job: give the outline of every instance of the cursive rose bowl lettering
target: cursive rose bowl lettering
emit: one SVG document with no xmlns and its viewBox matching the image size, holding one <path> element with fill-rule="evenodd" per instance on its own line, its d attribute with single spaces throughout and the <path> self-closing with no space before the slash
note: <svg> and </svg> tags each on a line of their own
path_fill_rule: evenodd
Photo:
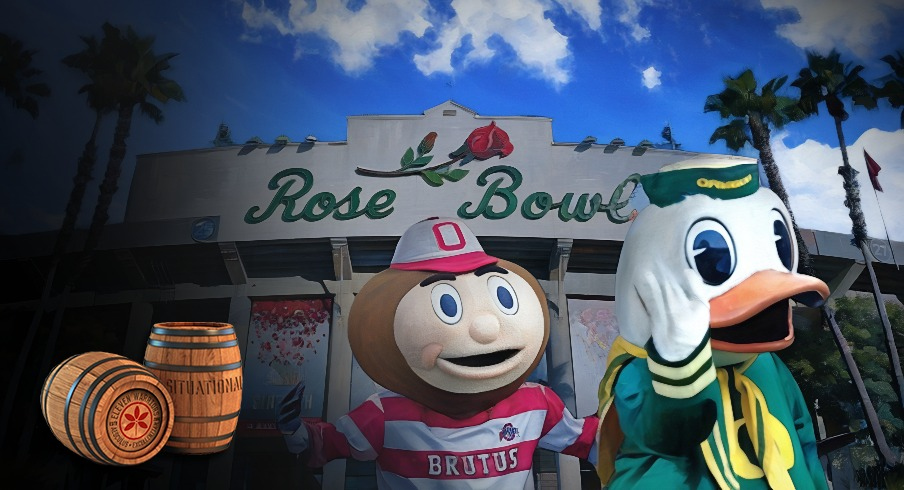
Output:
<svg viewBox="0 0 904 490">
<path fill-rule="evenodd" d="M 480 216 L 493 220 L 504 219 L 519 211 L 521 216 L 528 220 L 539 220 L 551 212 L 564 222 L 574 221 L 583 223 L 590 220 L 599 212 L 605 213 L 609 221 L 618 224 L 628 222 L 630 213 L 621 211 L 629 205 L 628 199 L 621 200 L 628 185 L 637 186 L 640 174 L 631 174 L 615 188 L 606 201 L 601 193 L 584 193 L 577 195 L 573 192 L 567 192 L 558 200 L 545 190 L 531 193 L 521 200 L 516 192 L 521 186 L 524 180 L 520 171 L 513 166 L 497 165 L 486 169 L 477 177 L 476 184 L 486 189 L 478 202 L 466 201 L 457 208 L 457 215 L 463 219 L 473 219 Z M 380 219 L 392 214 L 397 193 L 392 189 L 384 189 L 377 191 L 362 205 L 361 187 L 355 187 L 339 200 L 332 192 L 324 191 L 307 196 L 314 186 L 314 176 L 309 170 L 302 168 L 289 168 L 279 172 L 270 179 L 268 188 L 276 192 L 264 210 L 259 206 L 250 207 L 243 218 L 247 224 L 256 224 L 266 221 L 282 206 L 281 221 L 294 222 L 300 220 L 311 222 L 319 221 L 330 216 L 338 220 L 348 220 L 364 216 L 373 219 Z"/>
<path fill-rule="evenodd" d="M 373 195 L 362 208 L 361 203 L 362 187 L 355 187 L 345 197 L 337 200 L 336 196 L 329 192 L 320 192 L 307 199 L 303 206 L 299 206 L 299 201 L 312 189 L 314 182 L 313 174 L 309 170 L 302 168 L 289 168 L 279 172 L 270 179 L 268 189 L 277 191 L 267 206 L 262 212 L 260 206 L 253 206 L 246 213 L 244 219 L 247 224 L 260 223 L 268 219 L 279 207 L 284 206 L 281 217 L 283 222 L 294 222 L 302 219 L 311 222 L 318 221 L 330 215 L 339 220 L 348 220 L 364 215 L 372 219 L 384 218 L 393 212 L 392 204 L 397 194 L 389 189 L 380 190 Z M 300 189 L 298 183 L 297 178 L 301 180 Z M 300 207 L 300 212 L 295 210 Z"/>
<path fill-rule="evenodd" d="M 583 193 L 575 199 L 573 192 L 565 193 L 561 200 L 557 201 L 547 192 L 540 191 L 529 194 L 521 204 L 520 211 L 523 217 L 530 220 L 539 219 L 555 209 L 560 220 L 566 222 L 573 220 L 580 222 L 589 221 L 597 212 L 604 211 L 610 221 L 618 224 L 626 222 L 630 219 L 618 212 L 629 204 L 628 200 L 620 200 L 628 183 L 636 185 L 639 181 L 639 174 L 632 174 L 616 187 L 608 201 L 604 204 L 602 195 L 598 193 L 593 194 Z M 503 219 L 513 214 L 518 207 L 518 198 L 515 191 L 521 186 L 523 179 L 521 172 L 514 167 L 498 165 L 487 169 L 477 178 L 477 186 L 487 187 L 481 199 L 476 205 L 470 201 L 463 203 L 458 210 L 458 216 L 464 219 L 471 219 L 482 216 L 488 219 Z M 499 174 L 498 178 L 491 182 L 489 177 Z M 503 185 L 506 181 L 510 181 L 507 185 Z"/>
</svg>

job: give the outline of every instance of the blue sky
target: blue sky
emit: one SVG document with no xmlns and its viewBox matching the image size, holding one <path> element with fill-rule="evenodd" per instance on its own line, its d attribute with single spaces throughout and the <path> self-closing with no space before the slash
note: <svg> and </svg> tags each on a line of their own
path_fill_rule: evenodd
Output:
<svg viewBox="0 0 904 490">
<path fill-rule="evenodd" d="M 879 58 L 904 47 L 904 2 L 893 0 L 748 0 L 711 2 L 635 0 L 455 0 L 247 1 L 147 2 L 32 0 L 2 7 L 0 29 L 39 51 L 33 61 L 53 90 L 36 121 L 0 100 L 0 233 L 10 234 L 55 229 L 61 221 L 76 159 L 90 131 L 93 116 L 76 90 L 86 81 L 58 60 L 83 48 L 78 36 L 99 35 L 102 22 L 133 26 L 141 35 L 155 34 L 157 52 L 179 52 L 170 74 L 186 90 L 187 102 L 163 105 L 166 120 L 160 125 L 136 118 L 112 221 L 121 221 L 136 154 L 208 147 L 220 122 L 227 122 L 237 143 L 257 135 L 267 142 L 284 133 L 296 142 L 313 133 L 321 142 L 346 139 L 346 116 L 365 114 L 418 114 L 450 98 L 482 115 L 539 115 L 553 118 L 553 138 L 558 142 L 579 141 L 591 134 L 603 143 L 620 136 L 631 146 L 646 138 L 659 143 L 662 126 L 670 121 L 675 137 L 688 150 L 728 154 L 724 145 L 707 143 L 720 118 L 702 111 L 706 96 L 722 90 L 722 79 L 752 67 L 760 82 L 786 74 L 791 81 L 806 63 L 805 51 L 838 49 L 845 59 L 864 66 L 863 76 L 871 81 L 891 71 Z M 833 121 L 824 115 L 773 132 L 774 152 L 792 197 L 792 206 L 803 227 L 842 232 L 849 231 L 840 178 L 834 171 L 841 162 Z M 863 169 L 863 146 L 884 167 L 879 177 L 886 191 L 877 198 L 893 239 L 904 240 L 904 133 L 899 127 L 900 113 L 883 101 L 877 111 L 855 108 L 843 127 L 854 167 Z M 885 236 L 869 181 L 864 180 L 864 206 L 871 236 Z M 114 124 L 110 119 L 103 129 L 96 181 L 100 178 Z M 87 225 L 97 192 L 92 186 L 82 213 L 81 226 Z"/>
</svg>

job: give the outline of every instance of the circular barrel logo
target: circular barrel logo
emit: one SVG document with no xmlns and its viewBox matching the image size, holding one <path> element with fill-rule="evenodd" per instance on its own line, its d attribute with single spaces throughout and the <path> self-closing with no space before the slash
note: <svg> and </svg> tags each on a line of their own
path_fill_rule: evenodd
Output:
<svg viewBox="0 0 904 490">
<path fill-rule="evenodd" d="M 107 416 L 107 427 L 109 436 L 112 443 L 121 450 L 129 452 L 139 451 L 153 442 L 160 431 L 162 423 L 161 401 L 151 393 L 145 390 L 136 389 L 125 392 L 115 400 Z"/>
</svg>

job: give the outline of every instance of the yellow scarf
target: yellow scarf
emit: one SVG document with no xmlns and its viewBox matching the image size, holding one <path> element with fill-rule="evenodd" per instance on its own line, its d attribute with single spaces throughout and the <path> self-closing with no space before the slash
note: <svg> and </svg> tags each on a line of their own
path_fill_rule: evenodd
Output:
<svg viewBox="0 0 904 490">
<path fill-rule="evenodd" d="M 728 443 L 728 462 L 724 461 L 725 452 L 721 445 L 721 438 L 716 438 L 728 482 L 723 479 L 708 440 L 701 444 L 709 470 L 724 489 L 738 489 L 739 485 L 733 476 L 732 472 L 745 479 L 766 478 L 772 488 L 794 488 L 788 471 L 794 464 L 794 449 L 787 428 L 769 412 L 765 397 L 757 385 L 743 374 L 757 358 L 753 357 L 739 366 L 716 368 L 717 378 L 722 399 L 723 420 L 728 428 L 725 439 Z M 630 343 L 619 335 L 613 343 L 608 356 L 606 372 L 599 385 L 599 399 L 598 458 L 597 471 L 601 481 L 605 484 L 614 472 L 614 461 L 624 437 L 619 425 L 617 411 L 611 409 L 614 401 L 614 383 L 621 368 L 633 358 L 645 359 L 647 355 L 645 350 Z M 762 467 L 750 462 L 737 440 L 738 430 L 743 424 L 746 428 Z M 740 395 L 743 419 L 736 420 L 732 408 L 728 383 L 728 369 L 734 369 L 734 387 Z M 714 429 L 718 432 L 718 420 Z"/>
<path fill-rule="evenodd" d="M 756 359 L 755 357 L 738 366 L 717 368 L 717 378 L 722 399 L 723 419 L 726 425 L 725 438 L 728 444 L 728 465 L 723 461 L 722 467 L 745 479 L 757 479 L 765 476 L 771 488 L 795 488 L 788 471 L 794 464 L 794 450 L 790 435 L 786 427 L 769 412 L 765 397 L 757 385 L 743 374 Z M 751 462 L 744 451 L 740 447 L 738 440 L 738 432 L 741 426 L 745 426 L 760 465 Z M 734 387 L 740 395 L 742 414 L 742 419 L 735 420 L 730 397 L 729 388 L 728 369 L 732 369 L 734 376 Z M 714 460 L 715 456 L 707 440 L 700 444 L 708 466 L 713 475 L 718 475 L 720 471 Z M 728 489 L 736 489 L 741 488 L 729 471 L 725 471 L 727 480 L 719 482 L 722 487 Z M 715 443 L 721 446 L 721 438 L 715 438 Z M 724 450 L 719 446 L 719 454 L 724 457 Z"/>
</svg>

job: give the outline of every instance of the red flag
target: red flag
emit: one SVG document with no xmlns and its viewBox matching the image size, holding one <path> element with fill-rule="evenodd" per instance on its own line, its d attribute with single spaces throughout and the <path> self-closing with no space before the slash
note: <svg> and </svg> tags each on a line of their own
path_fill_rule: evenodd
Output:
<svg viewBox="0 0 904 490">
<path fill-rule="evenodd" d="M 869 176 L 871 183 L 873 187 L 876 191 L 883 192 L 883 190 L 878 180 L 878 174 L 881 168 L 878 164 L 864 149 L 864 155 Z"/>
</svg>

